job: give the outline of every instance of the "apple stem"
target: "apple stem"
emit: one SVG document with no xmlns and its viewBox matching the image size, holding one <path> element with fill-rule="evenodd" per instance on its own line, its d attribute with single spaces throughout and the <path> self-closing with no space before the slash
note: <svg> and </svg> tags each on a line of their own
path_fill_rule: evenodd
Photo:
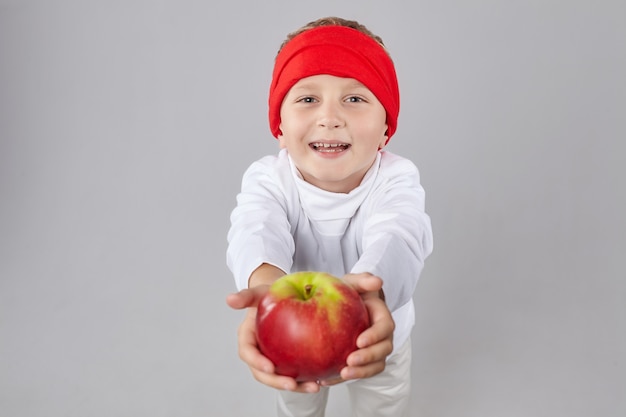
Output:
<svg viewBox="0 0 626 417">
<path fill-rule="evenodd" d="M 305 295 L 306 299 L 310 298 L 312 289 L 312 285 L 308 284 L 309 285 L 306 285 L 304 289 L 305 289 Z"/>
</svg>

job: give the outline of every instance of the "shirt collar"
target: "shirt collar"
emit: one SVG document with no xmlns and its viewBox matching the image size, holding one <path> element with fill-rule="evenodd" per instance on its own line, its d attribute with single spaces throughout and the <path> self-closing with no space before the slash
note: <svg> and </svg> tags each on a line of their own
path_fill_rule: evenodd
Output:
<svg viewBox="0 0 626 417">
<path fill-rule="evenodd" d="M 345 219 L 349 219 L 353 217 L 369 193 L 373 185 L 379 170 L 381 155 L 378 151 L 375 161 L 365 175 L 360 185 L 348 193 L 335 193 L 321 189 L 303 180 L 303 178 L 290 157 L 289 160 L 292 175 L 296 185 L 302 207 L 309 218 L 316 221 L 321 221 Z"/>
</svg>

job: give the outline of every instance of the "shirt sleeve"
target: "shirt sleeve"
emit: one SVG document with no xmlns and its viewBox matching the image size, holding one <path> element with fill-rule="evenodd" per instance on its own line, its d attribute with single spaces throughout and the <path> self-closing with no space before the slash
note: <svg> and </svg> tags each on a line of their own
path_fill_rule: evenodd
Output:
<svg viewBox="0 0 626 417">
<path fill-rule="evenodd" d="M 228 233 L 227 264 L 234 276 L 238 290 L 248 288 L 248 281 L 251 274 L 257 267 L 264 263 L 271 264 L 287 272 L 291 269 L 292 262 L 295 245 L 290 229 L 286 199 L 275 174 L 274 167 L 275 157 L 267 157 L 252 164 L 245 173 L 243 177 L 241 191 L 237 196 L 237 204 L 230 217 L 231 225 Z"/>
<path fill-rule="evenodd" d="M 383 176 L 373 191 L 363 228 L 361 256 L 352 269 L 352 273 L 369 272 L 383 279 L 383 288 L 388 306 L 393 312 L 411 300 L 426 258 L 433 250 L 433 238 L 430 218 L 425 211 L 425 192 L 421 185 L 418 169 L 412 162 L 394 155 L 388 155 L 381 162 L 379 174 Z"/>
</svg>

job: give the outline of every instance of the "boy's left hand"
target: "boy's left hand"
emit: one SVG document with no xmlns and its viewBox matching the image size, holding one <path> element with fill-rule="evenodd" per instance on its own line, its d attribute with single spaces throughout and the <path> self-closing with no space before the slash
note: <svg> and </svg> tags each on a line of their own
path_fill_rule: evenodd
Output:
<svg viewBox="0 0 626 417">
<path fill-rule="evenodd" d="M 382 280 L 378 277 L 368 273 L 344 275 L 343 280 L 354 287 L 361 295 L 364 301 L 370 317 L 371 326 L 359 335 L 357 342 L 358 349 L 349 355 L 347 359 L 347 366 L 342 369 L 340 378 L 331 380 L 321 381 L 321 385 L 330 386 L 347 380 L 371 377 L 383 371 L 385 367 L 386 359 L 393 349 L 393 335 L 395 324 L 385 301 L 380 297 L 382 286 Z"/>
</svg>

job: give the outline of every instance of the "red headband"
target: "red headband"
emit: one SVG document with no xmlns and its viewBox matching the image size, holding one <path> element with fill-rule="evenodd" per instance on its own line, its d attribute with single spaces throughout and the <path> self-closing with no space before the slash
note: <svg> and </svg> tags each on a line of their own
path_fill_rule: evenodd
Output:
<svg viewBox="0 0 626 417">
<path fill-rule="evenodd" d="M 303 78 L 315 75 L 323 74 L 356 79 L 367 87 L 380 101 L 387 113 L 388 139 L 392 136 L 396 129 L 399 110 L 399 89 L 393 62 L 383 47 L 369 36 L 355 29 L 342 26 L 321 26 L 301 32 L 286 44 L 276 57 L 269 97 L 269 121 L 272 134 L 277 138 L 280 133 L 280 109 L 285 96 L 294 84 Z"/>
</svg>

